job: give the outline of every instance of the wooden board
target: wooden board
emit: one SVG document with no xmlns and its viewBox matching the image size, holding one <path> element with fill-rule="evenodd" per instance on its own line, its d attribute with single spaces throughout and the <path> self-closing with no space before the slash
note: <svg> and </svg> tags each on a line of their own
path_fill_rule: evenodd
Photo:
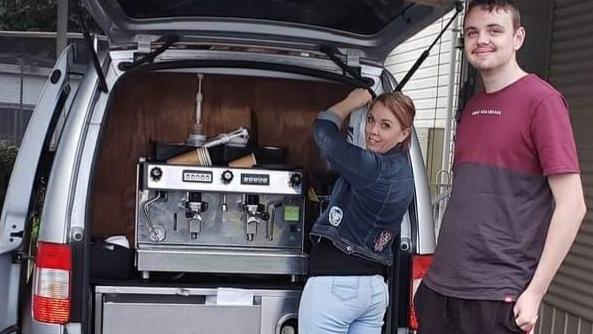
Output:
<svg viewBox="0 0 593 334">
<path fill-rule="evenodd" d="M 151 141 L 178 143 L 186 141 L 194 120 L 196 95 L 198 86 L 197 75 L 172 73 L 147 73 L 128 77 L 116 90 L 106 121 L 96 167 L 92 201 L 92 237 L 105 237 L 118 234 L 126 235 L 130 241 L 134 241 L 134 226 L 136 183 L 136 166 L 138 159 L 151 153 Z M 311 125 L 319 110 L 326 108 L 346 95 L 350 88 L 336 84 L 290 80 L 206 75 L 203 82 L 203 122 L 206 133 L 211 136 L 243 126 L 250 128 L 253 122 L 257 122 L 258 134 L 249 133 L 258 136 L 260 145 L 287 146 L 290 165 L 303 167 L 313 175 L 323 175 L 325 168 L 314 145 L 311 133 Z M 324 181 L 312 179 L 313 183 Z"/>
</svg>

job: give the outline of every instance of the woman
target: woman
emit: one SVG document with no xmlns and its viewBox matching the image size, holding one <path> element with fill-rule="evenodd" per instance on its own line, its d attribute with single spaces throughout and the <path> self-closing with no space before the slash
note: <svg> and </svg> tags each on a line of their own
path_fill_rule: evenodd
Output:
<svg viewBox="0 0 593 334">
<path fill-rule="evenodd" d="M 386 308 L 388 304 L 388 288 L 383 278 L 393 259 L 391 245 L 399 232 L 401 220 L 411 201 L 414 189 L 412 172 L 407 152 L 415 110 L 413 103 L 410 98 L 398 92 L 380 95 L 370 106 L 365 129 L 366 150 L 350 144 L 339 134 L 341 125 L 351 112 L 371 102 L 371 96 L 366 89 L 355 89 L 344 99 L 325 111 L 321 112 L 314 123 L 314 139 L 322 155 L 340 176 L 334 186 L 328 208 L 313 226 L 311 234 L 314 244 L 309 263 L 309 278 L 304 288 L 299 311 L 299 334 L 339 333 L 380 333 Z"/>
</svg>

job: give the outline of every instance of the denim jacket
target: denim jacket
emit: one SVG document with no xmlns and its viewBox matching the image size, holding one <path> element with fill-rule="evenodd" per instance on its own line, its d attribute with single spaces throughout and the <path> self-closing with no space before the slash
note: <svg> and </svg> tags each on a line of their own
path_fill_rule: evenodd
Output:
<svg viewBox="0 0 593 334">
<path fill-rule="evenodd" d="M 322 237 L 331 240 L 336 247 L 347 254 L 351 254 L 386 265 L 391 265 L 393 260 L 392 245 L 394 239 L 399 233 L 402 219 L 411 202 L 414 190 L 413 176 L 408 153 L 397 146 L 384 154 L 378 154 L 348 143 L 340 133 L 341 119 L 331 111 L 322 111 L 313 124 L 314 139 L 322 155 L 339 175 L 331 194 L 329 205 L 313 226 L 311 232 L 311 239 Z"/>
</svg>

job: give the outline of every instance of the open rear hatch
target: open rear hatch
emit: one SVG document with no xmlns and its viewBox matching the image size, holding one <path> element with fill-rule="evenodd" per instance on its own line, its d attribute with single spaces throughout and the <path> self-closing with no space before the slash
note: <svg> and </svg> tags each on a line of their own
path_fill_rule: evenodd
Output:
<svg viewBox="0 0 593 334">
<path fill-rule="evenodd" d="M 354 54 L 361 59 L 382 63 L 393 48 L 418 31 L 454 7 L 454 0 L 393 1 L 375 0 L 345 0 L 341 1 L 313 0 L 248 0 L 240 2 L 229 0 L 205 1 L 170 0 L 82 0 L 85 6 L 109 38 L 112 48 L 135 48 L 140 35 L 149 36 L 154 41 L 166 36 L 176 35 L 182 44 L 210 44 L 243 45 L 282 48 L 313 52 L 320 51 L 322 46 L 330 45 L 337 48 L 343 53 Z"/>
</svg>

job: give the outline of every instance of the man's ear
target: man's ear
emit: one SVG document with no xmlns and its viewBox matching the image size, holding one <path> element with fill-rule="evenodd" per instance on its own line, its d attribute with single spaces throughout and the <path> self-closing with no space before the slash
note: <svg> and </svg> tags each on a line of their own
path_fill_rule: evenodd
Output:
<svg viewBox="0 0 593 334">
<path fill-rule="evenodd" d="M 521 48 L 525 40 L 526 32 L 523 26 L 520 26 L 515 32 L 513 37 L 514 39 L 514 50 L 517 51 Z"/>
</svg>

